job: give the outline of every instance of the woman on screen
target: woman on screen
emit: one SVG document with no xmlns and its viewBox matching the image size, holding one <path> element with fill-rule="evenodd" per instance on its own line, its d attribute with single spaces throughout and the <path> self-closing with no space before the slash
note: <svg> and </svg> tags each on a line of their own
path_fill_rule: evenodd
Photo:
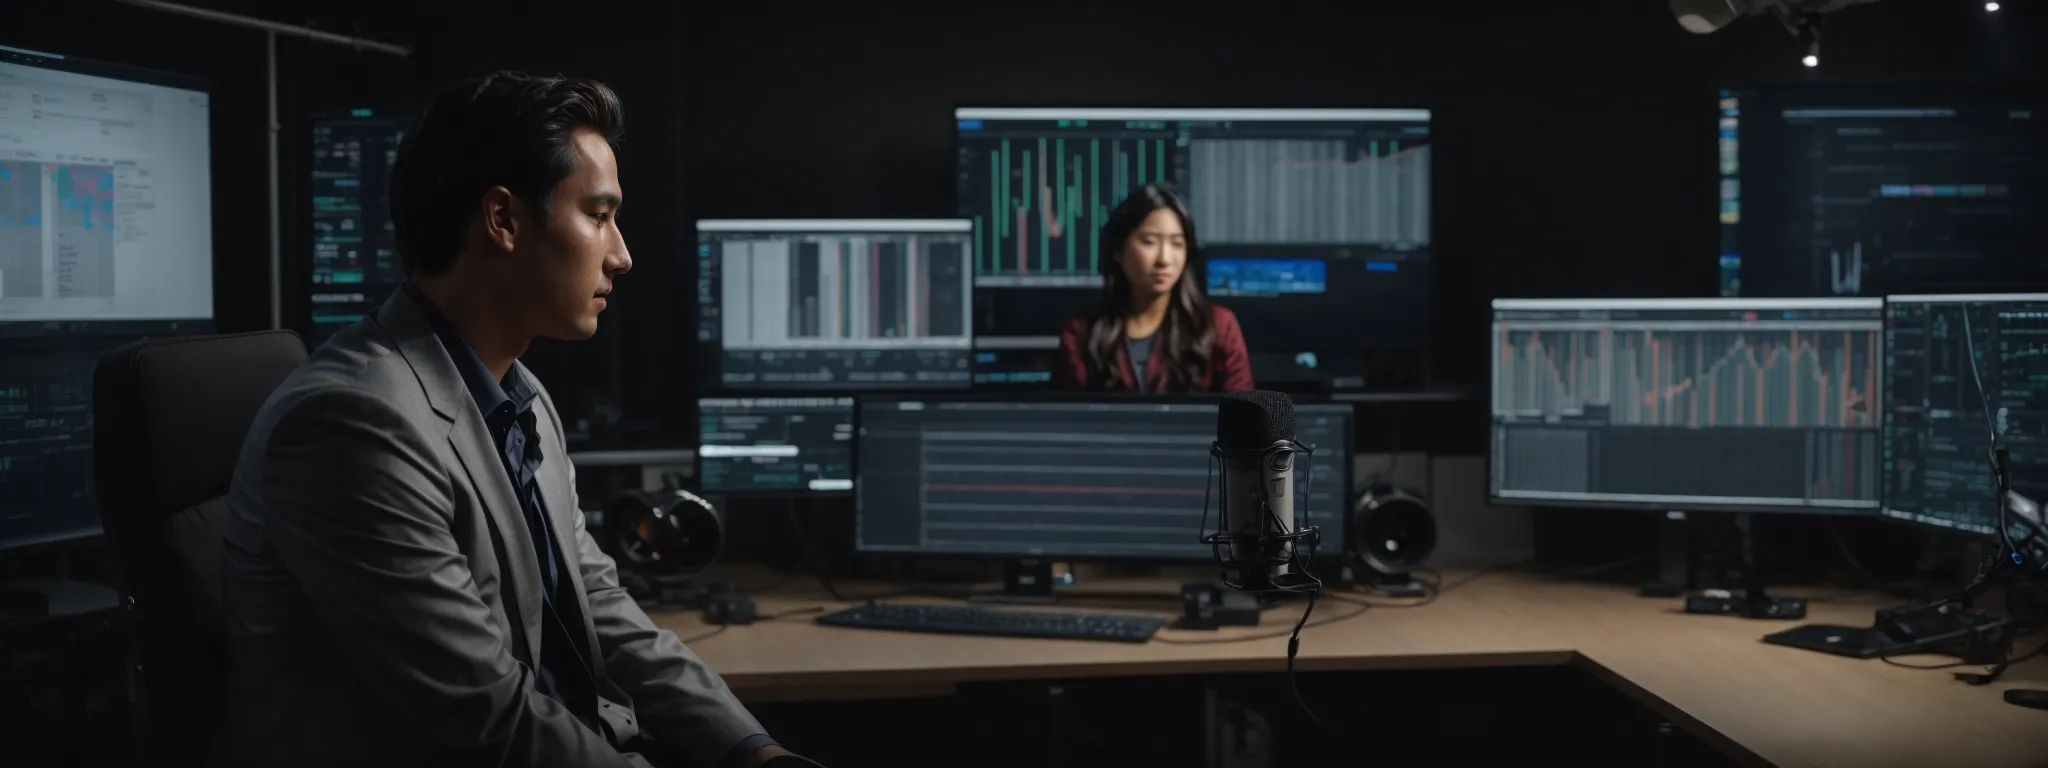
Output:
<svg viewBox="0 0 2048 768">
<path fill-rule="evenodd" d="M 1061 334 L 1061 377 L 1067 387 L 1076 389 L 1182 393 L 1240 391 L 1254 389 L 1243 334 L 1233 313 L 1208 301 L 1190 265 L 1196 252 L 1195 226 L 1185 201 L 1164 186 L 1148 184 L 1118 205 L 1101 228 L 1102 251 L 1113 255 L 1099 264 L 1105 279 L 1096 307 L 1066 321 Z"/>
</svg>

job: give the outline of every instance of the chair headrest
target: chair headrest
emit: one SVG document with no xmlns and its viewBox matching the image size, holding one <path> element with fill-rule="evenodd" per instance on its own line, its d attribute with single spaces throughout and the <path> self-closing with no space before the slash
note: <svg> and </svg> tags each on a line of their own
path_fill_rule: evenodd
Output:
<svg viewBox="0 0 2048 768">
<path fill-rule="evenodd" d="M 93 378 L 95 485 L 104 517 L 136 522 L 151 522 L 226 493 L 244 438 L 262 404 L 308 354 L 298 336 L 291 331 L 275 330 L 248 333 L 146 340 L 118 347 L 101 357 Z"/>
</svg>

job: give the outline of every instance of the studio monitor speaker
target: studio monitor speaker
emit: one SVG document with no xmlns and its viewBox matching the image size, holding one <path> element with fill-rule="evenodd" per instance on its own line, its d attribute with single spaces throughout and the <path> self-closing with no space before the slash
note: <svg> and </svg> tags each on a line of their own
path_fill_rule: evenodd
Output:
<svg viewBox="0 0 2048 768">
<path fill-rule="evenodd" d="M 1356 498 L 1347 527 L 1348 537 L 1346 549 L 1364 581 L 1377 591 L 1393 596 L 1422 596 L 1424 587 L 1411 574 L 1424 567 L 1437 546 L 1437 531 L 1433 515 L 1425 498 L 1419 491 L 1380 481 L 1369 486 Z"/>
</svg>

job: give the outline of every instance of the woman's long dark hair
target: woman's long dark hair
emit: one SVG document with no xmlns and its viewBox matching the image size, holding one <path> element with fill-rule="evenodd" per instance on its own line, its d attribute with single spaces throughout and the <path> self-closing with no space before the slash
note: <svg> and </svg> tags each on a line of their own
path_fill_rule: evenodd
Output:
<svg viewBox="0 0 2048 768">
<path fill-rule="evenodd" d="M 1181 223 L 1186 244 L 1186 264 L 1171 292 L 1166 315 L 1155 337 L 1152 355 L 1162 356 L 1166 391 L 1180 392 L 1195 391 L 1205 386 L 1210 374 L 1210 353 L 1215 337 L 1213 310 L 1200 285 L 1195 224 L 1184 200 L 1165 186 L 1149 183 L 1120 203 L 1112 212 L 1100 231 L 1102 253 L 1122 255 L 1128 240 L 1150 215 L 1161 208 L 1172 210 Z M 1117 386 L 1120 355 L 1126 343 L 1125 320 L 1133 311 L 1130 283 L 1118 258 L 1100 260 L 1098 267 L 1105 280 L 1097 303 L 1089 317 L 1086 353 L 1088 389 L 1109 389 Z M 1133 375 L 1142 388 L 1146 372 L 1143 362 L 1133 360 Z"/>
</svg>

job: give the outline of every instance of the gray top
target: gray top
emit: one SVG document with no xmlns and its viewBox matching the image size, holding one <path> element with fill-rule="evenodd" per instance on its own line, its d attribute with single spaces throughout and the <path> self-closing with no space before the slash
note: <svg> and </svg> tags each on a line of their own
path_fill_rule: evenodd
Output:
<svg viewBox="0 0 2048 768">
<path fill-rule="evenodd" d="M 1148 385 L 1146 374 L 1149 366 L 1149 360 L 1156 335 L 1142 338 L 1127 338 L 1127 348 L 1132 368 L 1132 373 L 1136 390 L 1140 392 L 1145 392 Z"/>
</svg>

